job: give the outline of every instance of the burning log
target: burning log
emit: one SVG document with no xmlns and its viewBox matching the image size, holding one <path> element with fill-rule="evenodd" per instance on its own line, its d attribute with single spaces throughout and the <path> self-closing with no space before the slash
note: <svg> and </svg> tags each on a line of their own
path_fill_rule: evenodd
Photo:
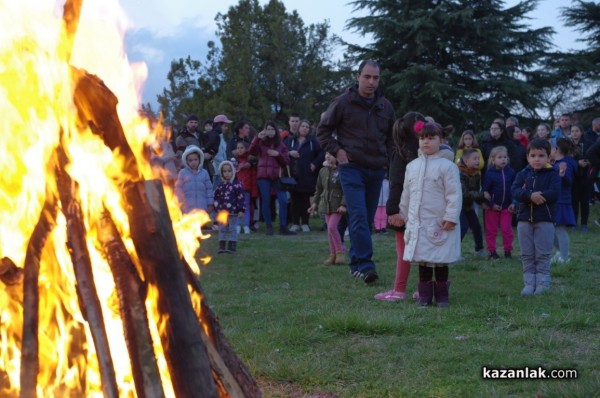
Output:
<svg viewBox="0 0 600 398">
<path fill-rule="evenodd" d="M 57 186 L 60 198 L 62 211 L 67 221 L 67 245 L 73 264 L 79 301 L 82 312 L 89 325 L 97 353 L 104 397 L 118 398 L 118 391 L 113 363 L 109 347 L 101 308 L 94 281 L 89 253 L 85 242 L 86 230 L 80 205 L 74 189 L 75 183 L 64 169 L 67 163 L 66 154 L 61 147 L 57 151 L 58 161 L 55 169 Z"/>
<path fill-rule="evenodd" d="M 39 299 L 38 284 L 41 254 L 50 233 L 56 224 L 57 209 L 57 197 L 48 193 L 38 221 L 29 240 L 26 253 L 24 268 L 23 295 L 23 329 L 21 359 L 20 380 L 21 388 L 20 397 L 36 397 L 37 379 L 39 367 L 39 359 L 38 352 L 39 348 L 38 333 Z"/>
<path fill-rule="evenodd" d="M 9 257 L 3 257 L 0 262 L 0 279 L 4 284 L 8 286 L 20 284 L 23 280 L 23 269 L 19 268 Z"/>
<path fill-rule="evenodd" d="M 145 284 L 141 280 L 112 219 L 109 213 L 106 209 L 100 221 L 98 239 L 101 244 L 114 278 L 120 305 L 120 310 L 126 342 L 128 349 L 138 398 L 158 398 L 165 397 L 161 382 L 160 374 L 154 353 L 151 336 L 148 327 L 148 319 L 144 302 L 147 292 Z"/>
<path fill-rule="evenodd" d="M 184 268 L 180 258 L 162 186 L 159 181 L 147 181 L 132 184 L 126 187 L 124 194 L 131 231 L 131 235 L 145 275 L 148 282 L 156 287 L 158 291 L 157 307 L 165 328 L 160 334 L 176 396 L 185 397 L 217 397 L 217 390 L 211 374 L 207 351 L 203 341 L 201 326 L 194 312 L 187 286 Z"/>
<path fill-rule="evenodd" d="M 127 141 L 116 110 L 118 99 L 99 77 L 78 69 L 72 68 L 73 79 L 77 82 L 73 96 L 74 102 L 78 112 L 79 121 L 87 124 L 93 133 L 99 135 L 110 149 L 123 157 L 124 163 L 121 171 L 123 179 L 122 184 L 128 181 L 137 181 L 141 179 L 141 174 L 138 167 L 136 159 Z"/>
<path fill-rule="evenodd" d="M 202 296 L 199 318 L 201 322 L 207 329 L 208 337 L 211 339 L 206 344 L 209 349 L 209 354 L 214 372 L 221 373 L 219 378 L 228 391 L 233 390 L 239 390 L 242 396 L 248 398 L 261 398 L 262 394 L 256 382 L 243 362 L 239 360 L 229 342 L 223 333 L 217 316 L 204 299 L 204 294 L 198 278 L 194 273 L 189 265 L 182 259 L 186 266 L 186 274 L 188 282 L 196 293 Z"/>
</svg>

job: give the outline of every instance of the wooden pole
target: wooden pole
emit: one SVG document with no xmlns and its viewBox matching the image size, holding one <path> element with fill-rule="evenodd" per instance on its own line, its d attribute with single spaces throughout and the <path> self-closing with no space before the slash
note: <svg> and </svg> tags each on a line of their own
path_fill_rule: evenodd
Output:
<svg viewBox="0 0 600 398">
<path fill-rule="evenodd" d="M 107 337 L 101 307 L 94 282 L 90 258 L 85 239 L 87 235 L 82 212 L 75 189 L 76 184 L 66 172 L 67 157 L 62 147 L 57 150 L 58 160 L 55 170 L 62 211 L 67 221 L 67 245 L 73 265 L 79 302 L 83 315 L 89 325 L 98 359 L 104 398 L 118 398 L 118 390 L 114 368 Z"/>
<path fill-rule="evenodd" d="M 123 323 L 124 334 L 129 354 L 135 386 L 138 398 L 164 398 L 164 393 L 161 382 L 160 374 L 153 348 L 152 340 L 148 326 L 148 321 L 145 303 L 147 288 L 139 276 L 133 262 L 130 257 L 109 212 L 105 210 L 100 220 L 98 231 L 98 238 L 112 272 L 120 305 L 120 312 Z"/>
<path fill-rule="evenodd" d="M 20 388 L 20 398 L 36 397 L 37 379 L 39 368 L 39 342 L 38 338 L 39 316 L 39 295 L 38 284 L 41 255 L 49 234 L 56 225 L 57 207 L 57 198 L 52 194 L 47 194 L 41 213 L 28 243 L 24 266 L 23 297 L 23 329 L 21 349 Z"/>
<path fill-rule="evenodd" d="M 217 391 L 212 376 L 206 347 L 203 342 L 201 326 L 194 311 L 188 290 L 184 268 L 180 258 L 162 186 L 159 180 L 132 183 L 123 190 L 132 238 L 146 278 L 147 282 L 156 287 L 158 292 L 157 307 L 164 327 L 161 333 L 161 340 L 176 396 L 189 398 L 194 397 L 203 398 L 218 397 Z"/>
<path fill-rule="evenodd" d="M 194 273 L 189 265 L 182 259 L 186 267 L 186 276 L 188 281 L 194 292 L 202 297 L 200 314 L 198 314 L 199 320 L 205 327 L 208 331 L 208 336 L 209 340 L 206 345 L 213 349 L 209 349 L 209 354 L 214 372 L 220 375 L 221 382 L 229 392 L 235 392 L 231 395 L 235 397 L 239 396 L 247 398 L 262 398 L 262 394 L 256 382 L 245 365 L 238 357 L 225 336 L 222 330 L 217 316 L 207 303 L 198 276 Z"/>
<path fill-rule="evenodd" d="M 72 68 L 71 73 L 76 84 L 73 97 L 80 122 L 90 128 L 92 132 L 102 138 L 106 146 L 123 158 L 124 162 L 121 172 L 122 179 L 117 184 L 122 185 L 128 182 L 138 181 L 142 178 L 135 155 L 128 143 L 116 109 L 118 102 L 117 98 L 104 83 L 101 79 L 82 70 Z"/>
</svg>

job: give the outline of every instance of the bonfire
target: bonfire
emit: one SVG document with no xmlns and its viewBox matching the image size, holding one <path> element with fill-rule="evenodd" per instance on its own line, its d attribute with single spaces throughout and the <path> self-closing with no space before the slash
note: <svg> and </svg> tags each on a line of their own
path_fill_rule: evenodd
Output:
<svg viewBox="0 0 600 398">
<path fill-rule="evenodd" d="M 148 161 L 148 150 L 163 132 L 160 123 L 152 126 L 139 115 L 139 93 L 146 74 L 145 66 L 129 64 L 123 46 L 123 19 L 117 2 L 70 0 L 60 6 L 37 0 L 21 0 L 13 2 L 3 1 L 0 16 L 4 28 L 1 36 L 0 100 L 2 111 L 0 182 L 0 397 L 49 397 L 76 396 L 135 397 L 252 397 L 261 395 L 256 383 L 224 338 L 214 312 L 206 305 L 199 280 L 200 264 L 207 264 L 211 258 L 198 256 L 202 236 L 200 226 L 210 218 L 203 212 L 182 215 L 173 192 L 156 178 Z"/>
</svg>

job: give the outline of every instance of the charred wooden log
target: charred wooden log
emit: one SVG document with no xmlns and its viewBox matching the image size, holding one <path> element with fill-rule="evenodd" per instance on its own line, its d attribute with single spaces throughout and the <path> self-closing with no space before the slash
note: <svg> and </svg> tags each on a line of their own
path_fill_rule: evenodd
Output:
<svg viewBox="0 0 600 398">
<path fill-rule="evenodd" d="M 200 313 L 198 315 L 201 322 L 207 331 L 210 340 L 207 345 L 215 348 L 219 358 L 209 349 L 213 371 L 219 372 L 223 375 L 221 379 L 227 390 L 240 390 L 243 397 L 250 398 L 262 398 L 262 393 L 258 385 L 243 362 L 239 358 L 229 343 L 222 330 L 217 316 L 204 299 L 204 295 L 201 284 L 198 278 L 194 273 L 189 265 L 182 260 L 186 266 L 186 275 L 188 282 L 196 293 L 202 296 Z M 218 366 L 221 361 L 224 366 Z M 231 376 L 235 381 L 234 383 L 230 378 Z M 220 371 L 221 367 L 226 369 Z"/>
<path fill-rule="evenodd" d="M 86 231 L 82 212 L 75 189 L 76 185 L 65 170 L 67 162 L 66 152 L 60 147 L 57 151 L 56 179 L 62 210 L 67 222 L 67 245 L 73 265 L 79 302 L 83 315 L 88 322 L 95 346 L 98 359 L 104 397 L 118 398 L 118 391 L 113 363 L 110 351 L 101 307 L 97 293 L 92 271 L 91 262 L 85 239 Z"/>
<path fill-rule="evenodd" d="M 56 224 L 57 208 L 57 198 L 51 194 L 47 194 L 40 216 L 28 243 L 25 260 L 24 269 L 23 294 L 23 329 L 21 355 L 20 384 L 21 384 L 20 395 L 23 398 L 36 396 L 37 378 L 39 367 L 39 342 L 38 338 L 39 318 L 39 295 L 38 284 L 40 265 L 42 252 L 49 235 Z"/>
<path fill-rule="evenodd" d="M 176 396 L 205 398 L 218 396 L 212 376 L 206 347 L 203 342 L 201 326 L 194 312 L 186 281 L 185 272 L 179 254 L 161 182 L 156 180 L 135 183 L 126 187 L 124 194 L 132 238 L 147 281 L 158 289 L 157 307 L 165 330 L 161 332 L 161 339 Z"/>
<path fill-rule="evenodd" d="M 91 129 L 93 133 L 99 135 L 107 146 L 114 152 L 119 154 L 125 162 L 121 170 L 123 179 L 118 183 L 122 185 L 130 181 L 137 181 L 141 179 L 141 174 L 138 167 L 137 161 L 128 143 L 116 109 L 118 99 L 103 82 L 100 78 L 85 71 L 72 68 L 73 81 L 77 81 L 73 97 L 80 121 Z"/>
<path fill-rule="evenodd" d="M 127 346 L 131 363 L 134 381 L 138 398 L 160 398 L 164 397 L 159 370 L 153 348 L 151 335 L 148 326 L 148 319 L 145 304 L 146 292 L 146 286 L 140 278 L 112 219 L 108 211 L 105 211 L 100 221 L 98 238 L 112 272 L 120 305 L 120 311 Z"/>
<path fill-rule="evenodd" d="M 7 257 L 3 257 L 0 261 L 0 279 L 4 284 L 8 286 L 20 284 L 23 280 L 23 269 L 18 267 L 11 259 Z"/>
</svg>

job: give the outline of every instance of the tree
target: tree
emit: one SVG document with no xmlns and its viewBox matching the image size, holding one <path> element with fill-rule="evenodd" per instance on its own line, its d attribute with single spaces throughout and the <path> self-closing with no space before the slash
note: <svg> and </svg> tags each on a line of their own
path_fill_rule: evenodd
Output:
<svg viewBox="0 0 600 398">
<path fill-rule="evenodd" d="M 288 13 L 282 0 L 271 0 L 262 8 L 256 0 L 241 0 L 236 7 L 231 7 L 226 14 L 218 14 L 216 18 L 223 56 L 218 64 L 223 75 L 220 93 L 227 107 L 233 110 L 237 117 L 263 121 L 270 118 L 285 122 L 290 112 L 297 112 L 310 119 L 317 120 L 322 109 L 314 106 L 325 98 L 331 98 L 346 82 L 342 75 L 349 72 L 341 62 L 331 62 L 337 39 L 329 33 L 329 24 L 325 22 L 306 26 L 296 11 Z"/>
<path fill-rule="evenodd" d="M 349 69 L 343 61 L 331 61 L 338 39 L 330 34 L 328 22 L 306 26 L 296 11 L 288 13 L 282 1 L 272 0 L 262 7 L 257 0 L 240 0 L 238 4 L 229 8 L 226 14 L 217 14 L 215 19 L 220 43 L 209 43 L 209 52 L 204 65 L 189 58 L 173 62 L 168 77 L 170 85 L 158 99 L 164 114 L 172 118 L 192 110 L 200 114 L 213 115 L 224 113 L 234 120 L 247 120 L 259 127 L 266 119 L 275 119 L 285 123 L 291 111 L 317 122 L 324 105 L 348 83 Z"/>
<path fill-rule="evenodd" d="M 508 115 L 519 109 L 535 115 L 542 87 L 554 76 L 543 71 L 542 64 L 551 45 L 550 40 L 553 30 L 549 27 L 530 29 L 523 21 L 525 15 L 535 9 L 538 1 L 524 1 L 505 9 L 500 0 L 357 0 L 352 3 L 356 9 L 368 9 L 369 16 L 352 18 L 347 25 L 364 34 L 371 34 L 374 39 L 371 45 L 364 47 L 350 45 L 349 49 L 356 59 L 370 58 L 380 61 L 387 95 L 400 114 L 414 109 L 432 116 L 444 124 L 450 123 L 460 129 L 470 124 L 480 130 L 496 117 Z"/>
<path fill-rule="evenodd" d="M 562 76 L 569 78 L 578 83 L 580 88 L 587 87 L 587 92 L 582 96 L 581 107 L 592 107 L 600 104 L 600 3 L 591 1 L 576 0 L 574 6 L 562 8 L 563 16 L 567 26 L 572 27 L 583 34 L 584 37 L 578 41 L 586 43 L 588 47 L 582 50 L 577 51 L 564 57 L 558 67 Z"/>
<path fill-rule="evenodd" d="M 171 62 L 171 68 L 168 74 L 169 87 L 163 89 L 163 94 L 157 97 L 158 103 L 162 113 L 165 125 L 177 126 L 186 115 L 196 113 L 199 104 L 194 98 L 194 93 L 199 92 L 199 80 L 201 73 L 201 63 L 188 57 L 185 59 L 181 58 Z"/>
</svg>

